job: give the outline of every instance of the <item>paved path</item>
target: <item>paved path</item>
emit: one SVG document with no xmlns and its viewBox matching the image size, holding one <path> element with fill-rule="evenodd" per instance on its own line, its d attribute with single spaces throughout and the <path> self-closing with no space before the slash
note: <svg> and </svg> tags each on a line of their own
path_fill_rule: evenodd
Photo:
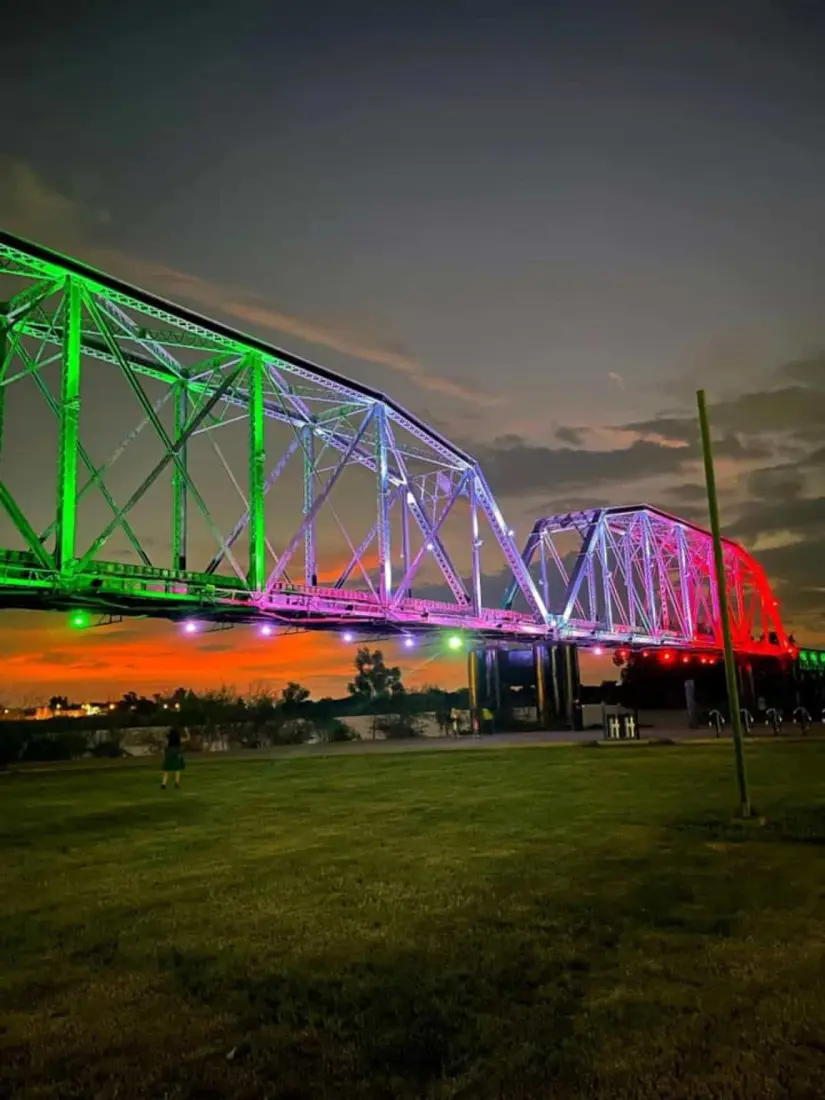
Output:
<svg viewBox="0 0 825 1100">
<path fill-rule="evenodd" d="M 195 760 L 206 762 L 277 759 L 337 755 L 348 755 L 451 751 L 500 750 L 515 749 L 533 746 L 566 746 L 596 743 L 607 751 L 642 745 L 657 741 L 669 741 L 679 743 L 712 744 L 731 740 L 728 734 L 717 740 L 709 730 L 642 728 L 640 740 L 611 742 L 602 740 L 599 730 L 550 732 L 544 731 L 494 734 L 477 737 L 433 737 L 405 739 L 306 744 L 253 749 L 235 749 L 228 752 L 193 754 Z M 120 767 L 158 767 L 159 755 L 148 755 L 117 760 L 80 760 L 71 762 L 18 764 L 0 775 L 71 770 L 101 770 Z M 798 733 L 781 735 L 782 741 L 813 740 L 822 734 L 813 732 L 803 736 Z M 747 740 L 773 740 L 772 734 L 759 730 Z"/>
</svg>

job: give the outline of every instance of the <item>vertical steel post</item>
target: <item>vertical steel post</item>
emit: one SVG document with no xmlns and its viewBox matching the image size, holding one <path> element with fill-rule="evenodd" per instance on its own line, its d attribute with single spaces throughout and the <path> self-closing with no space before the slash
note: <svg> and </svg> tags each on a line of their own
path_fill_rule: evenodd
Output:
<svg viewBox="0 0 825 1100">
<path fill-rule="evenodd" d="M 2 304 L 0 304 L 0 468 L 2 468 L 3 436 L 4 430 L 5 394 L 6 357 L 8 353 L 8 349 L 7 326 L 5 318 L 2 314 Z"/>
<path fill-rule="evenodd" d="M 551 604 L 550 599 L 549 580 L 547 564 L 547 553 L 546 540 L 548 537 L 545 531 L 541 531 L 538 542 L 540 557 L 540 573 L 542 588 L 542 594 L 546 609 L 550 610 Z"/>
<path fill-rule="evenodd" d="M 685 630 L 691 640 L 694 635 L 694 627 L 690 588 L 689 550 L 685 528 L 679 528 L 678 539 L 678 554 L 680 581 L 680 593 L 682 605 L 682 618 Z"/>
<path fill-rule="evenodd" d="M 59 571 L 67 570 L 76 556 L 76 516 L 81 367 L 81 352 L 83 291 L 81 282 L 76 277 L 68 276 L 64 291 L 64 321 L 62 353 L 58 456 L 57 517 L 55 544 L 55 558 Z"/>
<path fill-rule="evenodd" d="M 408 490 L 404 486 L 400 496 L 401 520 L 401 533 L 402 547 L 401 552 L 403 563 L 403 575 L 405 576 L 409 567 L 410 561 L 410 539 Z M 411 596 L 412 592 L 410 587 L 403 595 L 404 597 Z"/>
<path fill-rule="evenodd" d="M 703 389 L 696 392 L 702 444 L 709 514 L 713 543 L 715 566 L 715 582 L 723 643 L 728 698 L 735 753 L 736 769 L 741 813 L 743 817 L 750 817 L 751 809 L 744 755 L 741 718 L 735 660 L 731 636 L 724 561 L 712 449 L 705 393 Z"/>
<path fill-rule="evenodd" d="M 472 573 L 471 582 L 473 614 L 480 617 L 482 606 L 481 563 L 480 551 L 481 543 L 480 538 L 476 495 L 475 474 L 470 477 L 469 490 L 472 549 Z"/>
<path fill-rule="evenodd" d="M 184 572 L 187 567 L 187 516 L 188 498 L 186 478 L 184 474 L 187 464 L 187 444 L 185 443 L 178 449 L 179 463 L 175 463 L 173 470 L 173 547 L 172 568 Z M 177 443 L 184 435 L 188 414 L 188 394 L 186 381 L 182 380 L 175 385 L 174 396 L 174 442 Z"/>
<path fill-rule="evenodd" d="M 249 514 L 248 584 L 253 591 L 261 592 L 266 585 L 267 571 L 265 540 L 265 430 L 264 407 L 264 365 L 260 356 L 256 355 L 250 359 L 248 369 Z"/>
<path fill-rule="evenodd" d="M 303 490 L 303 514 L 306 518 L 312 512 L 315 496 L 315 435 L 311 424 L 307 424 L 301 430 L 301 438 L 303 454 L 304 479 Z M 312 519 L 306 526 L 304 537 L 304 573 L 306 586 L 313 587 L 317 584 L 317 555 L 315 537 L 315 523 Z"/>
<path fill-rule="evenodd" d="M 377 541 L 379 564 L 379 593 L 382 604 L 387 604 L 392 596 L 392 567 L 390 517 L 390 495 L 391 489 L 389 480 L 387 430 L 385 406 L 378 404 L 375 410 L 375 456 L 378 494 Z"/>
<path fill-rule="evenodd" d="M 659 634 L 659 618 L 657 601 L 654 589 L 654 578 L 651 541 L 651 532 L 647 516 L 641 516 L 641 523 L 644 584 L 645 589 L 643 606 L 647 606 L 648 612 L 650 633 L 655 639 Z"/>
<path fill-rule="evenodd" d="M 633 562 L 633 547 L 632 538 L 633 520 L 628 524 L 623 535 L 623 547 L 625 582 L 627 598 L 627 608 L 629 620 L 628 625 L 631 632 L 637 633 L 637 612 Z"/>
<path fill-rule="evenodd" d="M 602 576 L 602 592 L 604 607 L 604 623 L 607 630 L 613 632 L 613 622 L 612 603 L 610 589 L 610 574 L 608 566 L 608 548 L 606 534 L 606 516 L 600 520 L 599 543 L 599 553 Z"/>
</svg>

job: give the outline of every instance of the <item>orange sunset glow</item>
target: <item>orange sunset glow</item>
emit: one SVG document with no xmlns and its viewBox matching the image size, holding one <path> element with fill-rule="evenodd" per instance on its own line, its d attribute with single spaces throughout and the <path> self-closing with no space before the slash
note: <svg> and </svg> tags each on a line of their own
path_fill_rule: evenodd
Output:
<svg viewBox="0 0 825 1100">
<path fill-rule="evenodd" d="M 260 637 L 251 626 L 186 638 L 173 623 L 135 620 L 100 628 L 72 630 L 67 615 L 56 613 L 7 613 L 0 620 L 6 628 L 0 632 L 4 672 L 0 681 L 0 700 L 6 704 L 32 704 L 59 693 L 79 698 L 117 698 L 130 689 L 145 694 L 172 691 L 180 685 L 202 691 L 228 686 L 243 694 L 262 684 L 277 691 L 289 680 L 297 680 L 310 689 L 314 698 L 345 695 L 357 645 L 344 643 L 339 632 L 329 632 Z M 434 683 L 447 688 L 461 687 L 467 679 L 463 655 L 448 656 L 434 645 L 407 652 L 391 641 L 373 643 L 384 651 L 388 660 L 401 666 L 404 682 L 412 688 Z"/>
<path fill-rule="evenodd" d="M 291 679 L 310 689 L 313 698 L 346 696 L 357 643 L 346 644 L 339 632 L 297 633 L 266 638 L 258 635 L 253 627 L 239 627 L 229 631 L 184 636 L 177 625 L 164 621 L 129 620 L 106 627 L 77 630 L 70 628 L 68 614 L 7 612 L 0 619 L 0 646 L 3 674 L 0 678 L 0 701 L 6 705 L 33 705 L 55 695 L 68 695 L 76 699 L 114 699 L 131 690 L 148 695 L 171 692 L 181 685 L 196 690 L 214 690 L 225 685 L 244 695 L 262 685 L 277 692 Z M 451 653 L 434 642 L 408 651 L 390 640 L 370 643 L 384 652 L 388 662 L 399 665 L 407 688 L 435 685 L 451 690 L 466 686 L 466 665 L 464 653 Z M 608 653 L 598 658 L 581 653 L 582 678 L 593 682 L 616 675 Z"/>
</svg>

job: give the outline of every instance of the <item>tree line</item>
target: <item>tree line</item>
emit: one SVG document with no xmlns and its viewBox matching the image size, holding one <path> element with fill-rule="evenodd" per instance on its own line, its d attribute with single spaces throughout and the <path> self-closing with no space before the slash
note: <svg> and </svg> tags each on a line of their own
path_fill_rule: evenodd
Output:
<svg viewBox="0 0 825 1100">
<path fill-rule="evenodd" d="M 265 686 L 253 687 L 245 696 L 227 687 L 201 693 L 181 686 L 170 694 L 145 695 L 128 691 L 103 713 L 74 719 L 60 714 L 74 709 L 68 697 L 55 695 L 48 702 L 54 718 L 40 721 L 0 722 L 0 768 L 18 760 L 68 759 L 84 755 L 112 756 L 123 755 L 122 738 L 130 728 L 156 729 L 159 745 L 170 726 L 188 730 L 193 748 L 219 740 L 245 748 L 312 740 L 349 740 L 358 735 L 345 723 L 348 716 L 371 715 L 370 736 L 409 737 L 421 733 L 421 715 L 432 712 L 446 729 L 451 707 L 467 706 L 467 691 L 449 693 L 437 687 L 407 690 L 398 666 L 387 666 L 382 651 L 359 647 L 346 697 L 313 700 L 309 689 L 291 680 L 278 693 Z"/>
</svg>

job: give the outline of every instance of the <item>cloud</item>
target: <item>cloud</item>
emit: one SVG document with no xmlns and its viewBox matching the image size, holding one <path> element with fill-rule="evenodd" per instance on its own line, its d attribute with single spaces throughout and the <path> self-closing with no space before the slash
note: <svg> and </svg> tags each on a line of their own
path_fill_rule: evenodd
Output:
<svg viewBox="0 0 825 1100">
<path fill-rule="evenodd" d="M 580 447 L 583 442 L 583 429 L 575 427 L 565 426 L 559 426 L 555 431 L 556 438 L 561 442 L 574 447 Z"/>
<path fill-rule="evenodd" d="M 86 211 L 80 204 L 48 185 L 26 162 L 0 158 L 0 220 L 10 231 L 73 254 L 107 272 L 173 300 L 183 299 L 202 310 L 219 312 L 237 322 L 299 339 L 388 369 L 402 375 L 422 389 L 487 409 L 506 403 L 507 398 L 430 373 L 419 360 L 397 349 L 361 336 L 340 331 L 277 310 L 255 295 L 127 254 L 119 249 L 94 243 L 95 222 L 99 231 L 100 211 Z"/>
<path fill-rule="evenodd" d="M 680 475 L 702 456 L 694 431 L 693 440 L 681 440 L 679 446 L 673 446 L 669 439 L 663 442 L 637 436 L 627 446 L 601 450 L 578 447 L 550 447 L 534 444 L 518 437 L 506 436 L 487 444 L 475 445 L 473 452 L 489 480 L 493 491 L 503 497 L 520 497 L 546 492 L 549 483 L 560 496 L 579 486 L 590 490 L 597 485 L 628 483 L 666 475 Z M 732 435 L 719 440 L 717 452 L 718 457 L 745 461 L 765 457 L 767 449 L 757 444 L 748 444 Z"/>
</svg>

